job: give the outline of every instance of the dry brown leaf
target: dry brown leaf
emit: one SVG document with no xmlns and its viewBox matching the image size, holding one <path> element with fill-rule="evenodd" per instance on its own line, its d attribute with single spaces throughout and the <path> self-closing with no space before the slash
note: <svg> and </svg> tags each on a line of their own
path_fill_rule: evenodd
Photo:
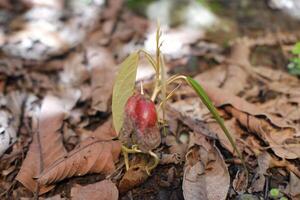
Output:
<svg viewBox="0 0 300 200">
<path fill-rule="evenodd" d="M 187 99 L 184 101 L 179 101 L 179 103 L 172 103 L 172 104 L 167 102 L 166 107 L 168 115 L 172 115 L 172 119 L 178 119 L 180 120 L 189 127 L 196 132 L 200 132 L 205 135 L 212 138 L 217 138 L 215 134 L 209 128 L 206 121 L 204 120 L 204 116 L 209 113 L 208 112 L 207 108 L 202 104 L 201 106 L 200 101 L 199 99 L 195 100 L 198 101 L 196 104 L 194 100 L 187 100 Z M 192 113 L 192 116 L 190 116 L 190 113 Z M 210 117 L 210 115 L 207 116 Z"/>
<path fill-rule="evenodd" d="M 137 186 L 138 186 L 146 181 L 149 176 L 146 171 L 145 168 L 147 165 L 147 160 L 141 157 L 135 157 L 135 160 L 134 158 L 131 164 L 130 162 L 130 167 L 128 171 L 127 170 L 119 183 L 119 186 L 118 186 L 120 193 L 125 193 L 130 190 Z"/>
<path fill-rule="evenodd" d="M 248 186 L 248 176 L 247 172 L 244 171 L 246 170 L 239 170 L 236 174 L 236 175 L 232 183 L 232 186 L 235 191 L 240 194 L 243 193 L 245 193 Z"/>
<path fill-rule="evenodd" d="M 253 192 L 260 192 L 264 190 L 265 182 L 265 176 L 267 172 L 271 165 L 271 162 L 272 158 L 269 153 L 265 152 L 261 153 L 257 156 L 258 167 L 257 167 L 255 176 L 251 184 L 250 191 Z"/>
<path fill-rule="evenodd" d="M 107 141 L 117 137 L 117 133 L 115 131 L 113 127 L 112 121 L 112 117 L 111 116 L 108 120 L 94 130 L 92 131 L 87 130 L 83 129 L 78 129 L 77 132 L 80 136 L 82 141 L 87 138 L 90 137 L 94 137 L 100 140 Z"/>
<path fill-rule="evenodd" d="M 65 115 L 63 106 L 60 101 L 60 100 L 52 96 L 46 96 L 42 104 L 41 111 L 39 117 L 39 123 L 37 131 L 33 134 L 33 141 L 30 146 L 29 150 L 18 174 L 16 178 L 21 183 L 32 192 L 36 191 L 37 185 L 36 181 L 33 178 L 39 174 L 43 169 L 48 167 L 51 163 L 59 157 L 62 157 L 66 152 L 62 142 L 62 136 L 60 133 L 60 128 L 62 127 L 63 121 Z M 48 191 L 55 186 L 49 186 L 45 187 L 43 185 L 40 189 L 40 195 Z"/>
<path fill-rule="evenodd" d="M 218 150 L 211 142 L 207 141 L 203 135 L 195 133 L 191 133 L 191 136 L 195 139 L 191 139 L 191 144 L 197 144 L 192 146 L 187 156 L 186 164 L 184 172 L 183 183 L 182 187 L 185 200 L 219 200 L 226 199 L 227 194 L 230 184 L 230 177 L 225 163 L 222 156 Z"/>
<path fill-rule="evenodd" d="M 39 200 L 66 200 L 66 198 L 60 196 L 63 196 L 60 194 L 58 194 L 50 197 L 45 198 L 41 197 L 39 197 Z M 28 199 L 22 198 L 20 199 L 22 200 L 26 200 Z M 29 197 L 28 200 L 30 199 Z"/>
<path fill-rule="evenodd" d="M 91 47 L 87 49 L 87 56 L 89 61 L 89 65 L 91 68 L 91 74 L 92 96 L 92 108 L 98 111 L 107 112 L 111 103 L 109 100 L 111 99 L 112 92 L 116 71 L 116 64 L 113 57 L 112 53 L 106 49 L 102 47 Z"/>
<path fill-rule="evenodd" d="M 230 105 L 235 108 L 245 113 L 255 116 L 265 117 L 267 119 L 275 126 L 283 128 L 287 127 L 292 128 L 285 121 L 269 114 L 261 110 L 256 106 L 237 96 L 232 95 L 229 91 L 220 89 L 221 88 L 214 87 L 208 84 L 201 81 L 199 81 L 205 90 L 212 101 L 214 102 L 215 106 L 220 107 L 227 105 Z"/>
<path fill-rule="evenodd" d="M 22 106 L 26 96 L 24 93 L 16 92 L 12 91 L 14 92 L 11 92 L 6 95 L 0 92 L 0 146 L 0 157 L 2 156 L 4 152 L 16 142 L 17 138 L 17 134 L 20 123 L 22 111 Z"/>
<path fill-rule="evenodd" d="M 231 94 L 236 95 L 243 91 L 244 91 L 248 84 L 247 81 L 248 73 L 240 67 L 235 65 L 230 65 L 224 66 L 222 65 L 206 71 L 194 77 L 195 80 L 203 82 L 212 86 L 224 89 L 228 91 L 230 91 Z M 238 83 L 240 84 L 235 84 Z"/>
<path fill-rule="evenodd" d="M 240 150 L 244 149 L 244 145 L 240 143 L 240 141 L 236 139 L 242 138 L 241 137 L 244 133 L 244 131 L 240 128 L 238 123 L 236 119 L 232 118 L 232 119 L 224 121 L 224 123 L 226 127 L 229 131 L 239 150 L 240 148 Z M 218 123 L 214 122 L 209 122 L 208 125 L 209 129 L 215 133 L 217 135 L 219 140 L 223 147 L 224 147 L 230 152 L 235 155 L 236 153 L 234 149 L 226 136 L 223 131 L 220 127 Z"/>
<path fill-rule="evenodd" d="M 262 111 L 256 106 L 236 96 L 230 94 L 225 91 L 215 87 L 213 87 L 205 83 L 202 83 L 203 88 L 204 88 L 208 95 L 218 108 L 219 107 L 223 106 L 227 112 L 231 113 L 239 122 L 251 132 L 255 133 L 264 141 L 269 144 L 276 154 L 282 158 L 293 159 L 300 157 L 300 147 L 299 140 L 296 138 L 297 134 L 296 129 L 292 126 L 288 125 L 284 119 L 273 116 Z"/>
<path fill-rule="evenodd" d="M 102 141 L 92 137 L 85 140 L 74 149 L 70 152 L 64 156 L 56 160 L 56 161 L 46 168 L 43 171 L 37 178 L 39 183 L 43 185 L 47 185 L 64 179 L 69 177 L 76 176 L 81 176 L 90 173 L 108 173 L 112 172 L 115 168 L 114 162 L 118 159 L 121 148 L 120 142 L 116 141 Z"/>
<path fill-rule="evenodd" d="M 203 82 L 202 85 L 210 97 L 217 107 L 222 107 L 235 118 L 236 118 L 241 125 L 247 128 L 249 132 L 255 133 L 262 140 L 271 147 L 275 154 L 283 158 L 292 159 L 300 158 L 300 147 L 299 140 L 297 137 L 297 131 L 294 127 L 289 125 L 284 119 L 276 117 L 264 112 L 254 105 L 242 99 L 216 87 L 213 87 Z M 221 130 L 217 131 L 212 127 L 207 124 L 203 124 L 208 120 L 204 118 L 202 106 L 190 106 L 187 103 L 191 101 L 185 98 L 185 105 L 179 104 L 180 101 L 173 104 L 169 107 L 173 107 L 173 111 L 177 112 L 177 116 L 187 125 L 194 130 L 199 130 L 204 134 L 213 138 L 217 134 L 221 140 L 222 144 L 232 152 L 227 141 L 223 136 Z M 241 131 L 237 131 L 233 128 L 231 128 L 234 137 L 236 134 L 241 135 Z M 199 105 L 200 101 L 195 98 L 193 105 Z"/>
<path fill-rule="evenodd" d="M 240 122 L 242 126 L 246 127 L 249 131 L 256 134 L 265 142 L 270 145 L 270 146 L 277 156 L 288 159 L 295 159 L 300 157 L 300 146 L 299 139 L 296 138 L 296 134 L 294 129 L 290 128 L 280 127 L 276 127 L 269 123 L 267 120 L 256 117 L 240 111 L 232 107 L 227 107 L 224 109 L 230 113 Z"/>
<path fill-rule="evenodd" d="M 117 187 L 115 185 L 112 181 L 108 180 L 104 180 L 102 181 L 84 186 L 76 185 L 71 190 L 71 198 L 74 200 L 81 200 L 85 199 L 92 200 L 118 200 L 118 196 L 119 196 Z"/>
<path fill-rule="evenodd" d="M 170 161 L 172 160 L 178 163 L 175 164 L 177 164 L 184 161 L 185 156 L 187 152 L 188 142 L 188 136 L 186 136 L 186 141 L 180 141 L 180 138 L 177 139 L 176 137 L 172 135 L 168 135 L 165 139 L 166 145 L 170 147 L 168 149 L 170 154 L 165 155 L 164 153 L 163 157 L 161 161 L 162 161 L 166 163 L 168 157 L 169 160 Z M 165 157 L 166 155 L 167 157 Z"/>
<path fill-rule="evenodd" d="M 287 193 L 291 195 L 292 197 L 292 199 L 299 199 L 300 197 L 300 178 L 296 176 L 293 172 L 290 172 L 290 178 L 289 185 L 287 187 Z"/>
<path fill-rule="evenodd" d="M 261 104 L 259 107 L 263 110 L 271 114 L 273 114 L 281 117 L 285 119 L 285 120 L 289 120 L 289 123 L 293 125 L 293 121 L 298 121 L 296 120 L 300 119 L 300 112 L 299 108 L 300 102 L 298 102 L 298 100 L 294 98 L 288 98 L 285 96 L 281 96 L 277 98 L 270 100 L 265 103 Z"/>
</svg>

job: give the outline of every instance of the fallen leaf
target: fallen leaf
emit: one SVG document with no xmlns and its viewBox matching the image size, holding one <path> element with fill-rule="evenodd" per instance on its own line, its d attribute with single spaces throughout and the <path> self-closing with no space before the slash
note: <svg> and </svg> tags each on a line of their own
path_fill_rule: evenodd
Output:
<svg viewBox="0 0 300 200">
<path fill-rule="evenodd" d="M 80 200 L 84 199 L 95 200 L 118 200 L 118 196 L 119 196 L 117 187 L 115 185 L 112 181 L 108 180 L 104 180 L 93 184 L 90 184 L 85 186 L 75 185 L 75 187 L 72 187 L 71 192 L 71 198 L 74 200 Z"/>
<path fill-rule="evenodd" d="M 289 183 L 287 187 L 287 191 L 292 197 L 292 199 L 299 199 L 300 197 L 300 178 L 296 176 L 293 172 L 290 172 L 290 179 Z"/>
<path fill-rule="evenodd" d="M 265 175 L 267 175 L 267 171 L 270 167 L 272 158 L 269 153 L 265 152 L 263 152 L 257 156 L 258 167 L 257 168 L 255 171 L 256 172 L 250 187 L 251 192 L 259 192 L 264 191 L 265 181 Z"/>
<path fill-rule="evenodd" d="M 236 109 L 232 107 L 227 107 L 226 110 L 234 116 L 240 122 L 242 126 L 246 127 L 250 132 L 255 133 L 265 142 L 270 146 L 277 156 L 288 159 L 295 159 L 300 157 L 300 146 L 299 141 L 296 137 L 296 133 L 293 128 L 285 127 L 276 127 L 271 124 L 266 120 L 247 114 Z"/>
<path fill-rule="evenodd" d="M 95 1 L 88 3 L 84 1 L 73 1 L 66 5 L 62 3 L 56 3 L 62 6 L 46 6 L 40 3 L 34 3 L 30 9 L 26 9 L 21 15 L 10 23 L 11 34 L 5 34 L 5 42 L 2 49 L 5 54 L 15 57 L 31 60 L 44 61 L 48 59 L 62 54 L 75 47 L 85 39 L 89 32 L 95 28 L 100 17 L 101 10 L 104 3 L 103 1 Z M 62 17 L 64 12 L 68 12 L 68 14 L 63 20 Z"/>
<path fill-rule="evenodd" d="M 240 67 L 236 65 L 229 65 L 231 64 L 224 66 L 222 65 L 206 71 L 200 74 L 193 78 L 199 82 L 205 82 L 205 83 L 218 88 L 225 89 L 226 91 L 230 91 L 231 94 L 236 95 L 244 91 L 248 84 L 247 81 L 249 74 L 244 70 Z M 238 83 L 240 84 L 235 84 Z"/>
<path fill-rule="evenodd" d="M 85 81 L 89 78 L 88 70 L 86 65 L 84 63 L 84 53 L 79 51 L 78 51 L 69 55 L 64 61 L 63 67 L 63 71 L 59 74 L 61 84 L 66 87 L 75 87 L 82 84 Z"/>
<path fill-rule="evenodd" d="M 177 162 L 176 164 L 180 163 L 180 162 L 184 161 L 185 156 L 187 151 L 188 141 L 181 141 L 180 142 L 180 137 L 178 140 L 175 136 L 171 135 L 168 135 L 165 139 L 166 145 L 170 147 L 168 149 L 170 154 L 167 154 L 170 156 L 166 157 L 164 153 L 161 161 L 162 161 L 166 162 L 168 157 L 169 161 L 173 160 L 173 161 Z M 188 136 L 187 135 L 187 140 L 188 140 Z M 169 163 L 168 161 L 167 163 Z"/>
<path fill-rule="evenodd" d="M 65 200 L 66 198 L 61 197 L 62 195 L 61 194 L 57 194 L 57 195 L 45 198 L 39 197 L 40 200 Z M 27 199 L 23 199 L 21 200 L 25 200 Z"/>
<path fill-rule="evenodd" d="M 263 141 L 267 142 L 278 156 L 289 159 L 295 159 L 300 157 L 300 146 L 298 142 L 296 129 L 288 124 L 284 119 L 273 116 L 261 110 L 256 106 L 239 97 L 233 95 L 226 91 L 209 85 L 203 82 L 202 85 L 208 95 L 217 107 L 221 107 L 225 108 L 226 112 L 230 113 L 234 117 L 245 127 L 250 131 L 257 134 Z M 204 134 L 207 134 L 209 127 L 205 132 L 203 131 Z M 189 121 L 191 124 L 195 124 L 195 122 L 191 122 L 191 118 Z"/>
<path fill-rule="evenodd" d="M 259 200 L 259 197 L 255 196 L 251 194 L 242 194 L 238 196 L 238 200 Z"/>
<path fill-rule="evenodd" d="M 62 140 L 62 136 L 60 133 L 60 128 L 62 127 L 63 121 L 65 115 L 63 106 L 60 100 L 55 97 L 51 96 L 46 96 L 42 103 L 41 109 L 38 121 L 38 127 L 33 136 L 33 141 L 30 146 L 29 150 L 18 174 L 16 178 L 21 183 L 32 192 L 36 191 L 37 186 L 37 182 L 34 178 L 44 169 L 48 167 L 51 163 L 59 157 L 65 155 L 66 151 L 63 145 Z M 55 186 L 41 186 L 39 194 L 42 194 L 52 189 Z"/>
<path fill-rule="evenodd" d="M 115 131 L 114 130 L 112 123 L 112 118 L 111 116 L 108 120 L 94 130 L 92 131 L 84 129 L 80 129 L 80 128 L 76 131 L 80 136 L 82 141 L 87 138 L 90 137 L 94 137 L 100 140 L 107 141 L 117 137 L 117 135 Z"/>
<path fill-rule="evenodd" d="M 130 164 L 130 168 L 126 171 L 124 175 L 120 181 L 118 186 L 120 193 L 125 193 L 133 188 L 138 186 L 146 181 L 149 176 L 146 171 L 146 167 L 148 163 L 145 157 L 141 157 L 135 156 L 133 160 L 131 160 Z"/>
<path fill-rule="evenodd" d="M 230 93 L 229 91 L 220 89 L 221 88 L 214 87 L 204 82 L 200 81 L 199 81 L 202 86 L 207 93 L 207 94 L 214 103 L 216 107 L 221 107 L 226 105 L 230 105 L 235 108 L 245 113 L 251 114 L 251 115 L 260 117 L 259 116 L 267 118 L 273 125 L 284 128 L 285 127 L 289 127 L 291 128 L 285 121 L 278 118 L 267 113 L 266 113 L 253 104 L 252 104 L 241 98 Z"/>
<path fill-rule="evenodd" d="M 18 92 L 11 92 L 5 96 L 2 94 L 0 94 L 0 148 L 0 158 L 6 150 L 17 140 L 17 134 L 20 123 L 21 116 L 22 112 L 22 105 L 25 99 L 26 95 Z"/>
<path fill-rule="evenodd" d="M 185 200 L 219 200 L 226 199 L 230 184 L 230 177 L 225 163 L 220 153 L 212 143 L 206 140 L 204 136 L 196 133 L 192 133 L 191 136 L 195 139 L 191 139 L 191 145 L 193 145 L 188 153 L 186 157 L 186 165 L 184 171 L 183 183 L 182 187 Z"/>
<path fill-rule="evenodd" d="M 120 153 L 121 147 L 120 142 L 116 141 L 102 141 L 95 138 L 90 137 L 85 140 L 71 151 L 58 159 L 50 165 L 45 168 L 41 174 L 36 177 L 38 182 L 43 185 L 47 185 L 64 179 L 69 177 L 76 176 L 82 176 L 89 173 L 108 173 L 112 172 L 115 168 L 114 162 L 118 159 Z"/>
<path fill-rule="evenodd" d="M 232 183 L 232 186 L 235 191 L 239 194 L 245 193 L 248 186 L 248 177 L 247 172 L 244 171 L 246 170 L 239 170 L 236 174 L 236 175 Z"/>
<path fill-rule="evenodd" d="M 87 56 L 89 65 L 91 69 L 91 75 L 92 97 L 92 108 L 98 111 L 107 112 L 111 104 L 110 100 L 111 100 L 112 91 L 115 78 L 116 70 L 116 65 L 111 52 L 102 47 L 91 47 L 87 49 Z"/>
</svg>

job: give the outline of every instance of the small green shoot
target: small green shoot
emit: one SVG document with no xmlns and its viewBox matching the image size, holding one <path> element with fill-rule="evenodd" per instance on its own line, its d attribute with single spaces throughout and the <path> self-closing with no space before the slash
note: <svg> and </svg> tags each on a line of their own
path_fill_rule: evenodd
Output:
<svg viewBox="0 0 300 200">
<path fill-rule="evenodd" d="M 288 198 L 284 196 L 284 194 L 277 188 L 272 188 L 269 192 L 269 196 L 271 199 L 278 200 L 288 200 Z"/>
<path fill-rule="evenodd" d="M 154 102 L 154 101 L 158 100 L 159 106 L 163 113 L 163 117 L 162 122 L 165 123 L 165 109 L 164 105 L 166 102 L 172 95 L 178 87 L 180 87 L 181 83 L 172 91 L 167 95 L 166 92 L 169 85 L 179 80 L 184 81 L 190 86 L 192 87 L 209 110 L 223 131 L 241 160 L 246 172 L 247 170 L 245 163 L 241 154 L 237 148 L 236 144 L 226 127 L 216 108 L 215 108 L 213 104 L 200 84 L 190 77 L 188 77 L 181 75 L 175 75 L 165 80 L 166 75 L 164 61 L 163 56 L 160 49 L 161 45 L 160 41 L 161 33 L 159 25 L 158 27 L 156 37 L 156 53 L 155 57 L 154 57 L 144 50 L 140 50 L 137 52 L 133 53 L 128 57 L 124 61 L 120 66 L 119 72 L 116 78 L 115 84 L 113 89 L 112 106 L 113 123 L 116 131 L 118 134 L 121 129 L 123 125 L 124 117 L 124 108 L 128 98 L 134 93 L 136 75 L 138 64 L 139 59 L 141 55 L 144 55 L 151 65 L 155 71 L 155 76 L 153 92 L 150 99 Z M 137 148 L 133 149 L 127 149 L 127 153 L 132 151 L 139 154 L 140 150 Z M 158 164 L 158 157 L 151 155 L 151 156 L 156 158 L 156 162 L 154 167 Z M 124 162 L 128 162 L 128 156 L 126 156 L 126 161 Z M 159 95 L 160 99 L 156 99 Z"/>
<path fill-rule="evenodd" d="M 288 65 L 288 70 L 290 74 L 295 75 L 300 75 L 300 42 L 297 42 L 294 46 L 292 50 L 291 51 L 292 55 L 293 53 L 293 57 L 290 59 L 290 63 Z"/>
</svg>

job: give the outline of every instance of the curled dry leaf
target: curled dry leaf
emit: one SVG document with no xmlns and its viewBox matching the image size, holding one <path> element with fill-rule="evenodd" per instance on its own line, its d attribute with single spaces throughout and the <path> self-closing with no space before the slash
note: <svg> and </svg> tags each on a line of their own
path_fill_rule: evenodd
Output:
<svg viewBox="0 0 300 200">
<path fill-rule="evenodd" d="M 229 91 L 214 87 L 202 81 L 199 81 L 207 93 L 207 94 L 217 107 L 221 107 L 227 105 L 229 105 L 243 112 L 254 116 L 266 118 L 271 124 L 278 127 L 283 127 L 281 128 L 287 127 L 292 128 L 285 121 L 274 116 L 268 114 L 261 110 L 256 106 L 237 96 L 231 94 Z"/>
<path fill-rule="evenodd" d="M 147 165 L 147 160 L 145 160 L 145 158 L 138 159 L 141 157 L 135 157 L 130 165 L 131 166 L 128 171 L 127 170 L 119 183 L 119 186 L 118 186 L 120 193 L 124 193 L 145 182 L 149 176 L 145 170 Z"/>
<path fill-rule="evenodd" d="M 247 128 L 251 132 L 255 133 L 264 141 L 269 144 L 272 149 L 276 155 L 282 158 L 291 159 L 295 159 L 300 157 L 300 148 L 299 139 L 296 138 L 296 133 L 293 128 L 285 127 L 276 127 L 269 123 L 269 121 L 250 115 L 232 107 L 226 107 L 226 111 L 230 112 L 241 124 L 243 126 Z"/>
<path fill-rule="evenodd" d="M 235 96 L 224 90 L 212 86 L 200 81 L 203 87 L 211 99 L 217 107 L 225 107 L 225 110 L 235 117 L 241 125 L 247 128 L 251 132 L 256 134 L 272 148 L 277 156 L 284 158 L 291 159 L 295 159 L 300 157 L 300 148 L 299 141 L 296 137 L 297 135 L 297 131 L 294 127 L 287 124 L 285 120 L 266 113 L 253 104 L 249 103 L 243 99 L 239 97 Z M 186 124 L 194 129 L 200 127 L 195 125 L 201 122 L 193 122 L 191 118 L 189 117 L 184 120 Z M 206 135 L 215 135 L 206 125 L 202 125 L 203 133 Z"/>
<path fill-rule="evenodd" d="M 70 152 L 64 156 L 56 160 L 56 161 L 46 168 L 43 171 L 37 178 L 39 183 L 43 185 L 47 185 L 64 179 L 69 177 L 76 176 L 81 176 L 90 173 L 98 173 L 102 172 L 104 173 L 108 173 L 112 172 L 115 168 L 114 162 L 118 159 L 121 148 L 121 144 L 117 141 L 102 141 L 95 138 L 90 137 L 85 140 L 74 149 Z"/>
<path fill-rule="evenodd" d="M 46 96 L 42 103 L 42 105 L 39 117 L 39 123 L 38 127 L 33 136 L 33 141 L 30 146 L 29 150 L 18 174 L 16 178 L 21 183 L 32 192 L 36 190 L 37 184 L 34 178 L 45 168 L 46 168 L 55 160 L 59 157 L 62 157 L 66 152 L 62 142 L 62 136 L 60 133 L 60 128 L 62 127 L 63 121 L 65 115 L 63 106 L 60 101 L 60 100 L 52 96 Z M 55 186 L 42 186 L 40 189 L 40 194 L 43 194 Z"/>
<path fill-rule="evenodd" d="M 192 143 L 197 144 L 192 146 L 186 157 L 186 165 L 184 171 L 183 183 L 182 187 L 185 200 L 219 200 L 226 199 L 227 194 L 230 184 L 230 177 L 225 163 L 220 153 L 216 147 L 208 141 L 201 134 L 192 133 L 191 136 L 195 139 L 191 139 Z"/>
<path fill-rule="evenodd" d="M 84 186 L 76 185 L 71 190 L 71 198 L 74 200 L 80 200 L 84 199 L 95 200 L 118 200 L 118 190 L 114 183 L 112 181 L 108 180 L 104 180 L 102 181 Z"/>
</svg>

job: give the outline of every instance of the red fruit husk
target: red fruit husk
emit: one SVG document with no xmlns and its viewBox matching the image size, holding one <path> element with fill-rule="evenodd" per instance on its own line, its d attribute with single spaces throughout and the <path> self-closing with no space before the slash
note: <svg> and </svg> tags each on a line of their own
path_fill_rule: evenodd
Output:
<svg viewBox="0 0 300 200">
<path fill-rule="evenodd" d="M 159 146 L 161 141 L 160 131 L 159 130 L 157 120 L 157 115 L 154 103 L 143 95 L 139 94 L 135 94 L 129 98 L 125 106 L 125 118 L 124 123 L 122 129 L 120 133 L 120 140 L 126 144 L 126 146 L 130 146 L 134 144 L 137 144 L 141 151 L 147 152 Z"/>
</svg>

